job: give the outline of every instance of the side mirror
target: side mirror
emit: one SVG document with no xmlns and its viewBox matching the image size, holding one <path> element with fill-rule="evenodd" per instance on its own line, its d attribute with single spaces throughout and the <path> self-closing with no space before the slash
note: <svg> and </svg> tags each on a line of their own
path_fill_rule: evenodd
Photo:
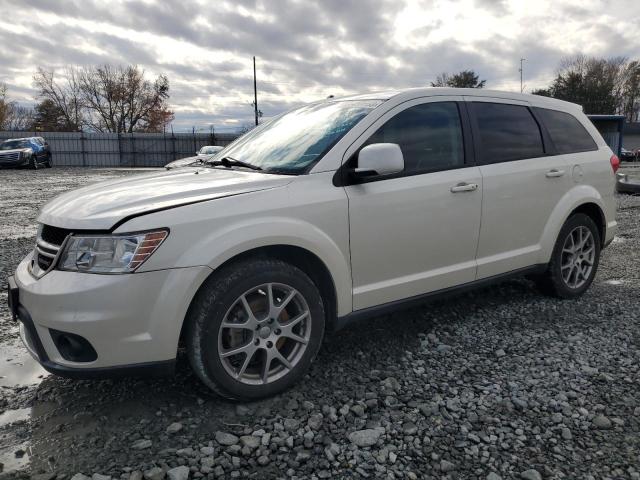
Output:
<svg viewBox="0 0 640 480">
<path fill-rule="evenodd" d="M 404 160 L 402 152 L 398 144 L 390 143 L 377 143 L 368 145 L 361 150 L 358 155 L 358 166 L 353 170 L 357 176 L 386 175 L 398 173 L 404 171 Z"/>
</svg>

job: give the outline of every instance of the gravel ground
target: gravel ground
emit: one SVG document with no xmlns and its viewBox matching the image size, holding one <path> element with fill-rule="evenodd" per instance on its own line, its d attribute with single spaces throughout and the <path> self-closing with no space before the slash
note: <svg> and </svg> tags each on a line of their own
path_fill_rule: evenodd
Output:
<svg viewBox="0 0 640 480">
<path fill-rule="evenodd" d="M 591 289 L 580 300 L 564 301 L 543 297 L 523 278 L 456 298 L 362 323 L 328 339 L 310 372 L 300 384 L 276 398 L 249 404 L 233 404 L 214 397 L 196 380 L 182 357 L 176 378 L 149 380 L 71 381 L 30 371 L 26 381 L 0 387 L 0 458 L 7 477 L 37 475 L 38 480 L 70 478 L 79 473 L 101 480 L 107 477 L 149 480 L 199 478 L 342 478 L 559 479 L 640 479 L 640 285 L 640 197 L 619 197 L 619 233 L 615 241 L 603 254 L 599 272 Z M 4 279 L 34 243 L 36 209 L 56 194 L 80 185 L 133 172 L 60 169 L 0 173 L 0 281 Z M 9 319 L 4 292 L 0 298 L 0 345 L 9 363 L 23 351 L 17 345 L 17 329 Z"/>
</svg>

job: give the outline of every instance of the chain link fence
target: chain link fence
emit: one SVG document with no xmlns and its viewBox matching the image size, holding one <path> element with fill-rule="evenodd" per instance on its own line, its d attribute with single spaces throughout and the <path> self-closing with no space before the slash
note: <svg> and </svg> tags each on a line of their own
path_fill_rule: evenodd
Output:
<svg viewBox="0 0 640 480">
<path fill-rule="evenodd" d="M 203 146 L 208 145 L 226 146 L 239 135 L 227 133 L 136 133 L 131 134 L 70 132 L 22 132 L 0 131 L 0 141 L 12 138 L 35 136 L 43 137 L 50 145 L 54 165 L 65 166 L 110 167 L 160 167 L 174 160 L 191 156 Z"/>
</svg>

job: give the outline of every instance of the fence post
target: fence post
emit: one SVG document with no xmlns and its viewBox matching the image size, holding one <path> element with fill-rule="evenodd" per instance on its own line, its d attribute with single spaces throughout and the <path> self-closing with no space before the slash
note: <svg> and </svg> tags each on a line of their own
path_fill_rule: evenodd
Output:
<svg viewBox="0 0 640 480">
<path fill-rule="evenodd" d="M 121 136 L 120 132 L 117 133 L 118 145 L 118 150 L 119 156 L 118 163 L 119 161 L 119 166 L 122 167 L 122 153 Z"/>
<path fill-rule="evenodd" d="M 136 157 L 137 153 L 135 149 L 135 140 L 134 135 L 132 132 L 130 135 L 132 155 L 132 163 L 133 167 L 136 167 Z"/>
<path fill-rule="evenodd" d="M 166 129 L 163 129 L 163 140 L 164 154 L 162 158 L 163 162 L 163 165 L 167 163 L 167 155 L 166 136 Z"/>
<path fill-rule="evenodd" d="M 172 160 L 176 160 L 176 141 L 174 133 L 172 129 Z"/>
<path fill-rule="evenodd" d="M 82 162 L 82 166 L 85 167 L 87 166 L 86 157 L 85 144 L 85 140 L 84 131 L 81 131 L 81 148 Z"/>
</svg>

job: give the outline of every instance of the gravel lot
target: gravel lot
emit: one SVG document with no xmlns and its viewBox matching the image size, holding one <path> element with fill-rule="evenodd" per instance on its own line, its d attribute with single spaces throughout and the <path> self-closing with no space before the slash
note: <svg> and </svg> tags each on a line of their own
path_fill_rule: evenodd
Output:
<svg viewBox="0 0 640 480">
<path fill-rule="evenodd" d="M 329 337 L 305 381 L 280 396 L 253 404 L 233 404 L 212 396 L 189 371 L 185 358 L 181 360 L 176 378 L 149 380 L 75 381 L 44 375 L 19 345 L 17 328 L 9 318 L 4 291 L 0 297 L 0 377 L 0 444 L 1 477 L 41 475 L 38 480 L 97 474 L 133 480 L 204 478 L 448 478 L 492 480 L 512 478 L 529 479 L 640 479 L 640 197 L 619 197 L 619 235 L 603 255 L 595 283 L 583 298 L 571 302 L 541 297 L 527 280 L 511 281 L 450 300 L 380 318 Z M 58 193 L 91 182 L 137 172 L 58 168 L 36 171 L 0 171 L 0 281 L 4 281 L 21 258 L 33 247 L 37 209 Z"/>
</svg>

